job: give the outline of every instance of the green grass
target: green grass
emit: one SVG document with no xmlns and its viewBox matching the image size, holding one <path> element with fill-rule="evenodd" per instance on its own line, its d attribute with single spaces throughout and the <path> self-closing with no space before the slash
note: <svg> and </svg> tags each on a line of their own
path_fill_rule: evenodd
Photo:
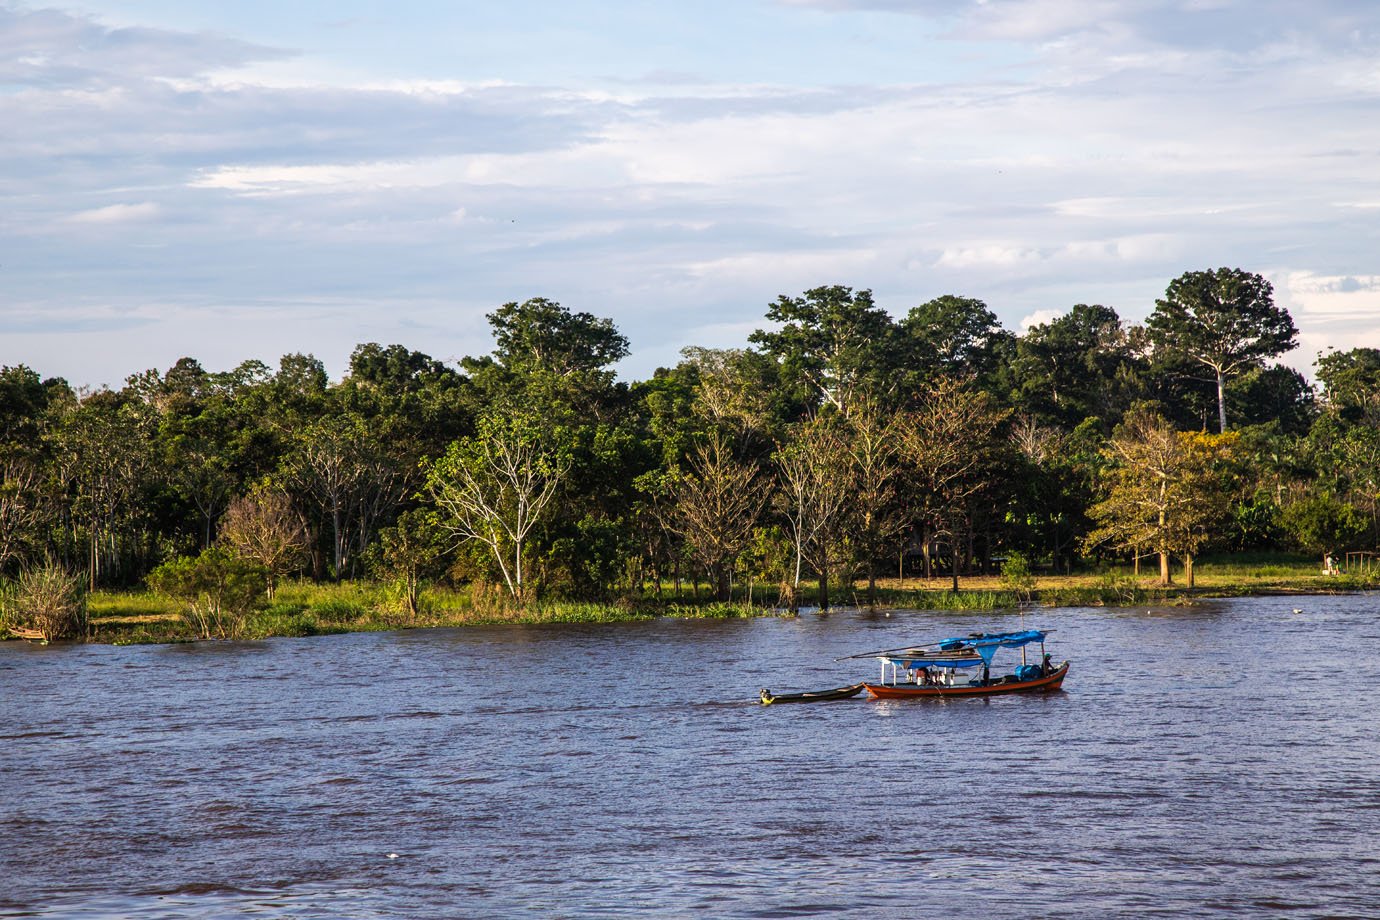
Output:
<svg viewBox="0 0 1380 920">
<path fill-rule="evenodd" d="M 792 615 L 788 611 L 760 603 L 776 594 L 757 585 L 750 606 L 745 585 L 739 585 L 732 603 L 716 603 L 704 589 L 697 601 L 687 583 L 680 592 L 664 591 L 659 599 L 650 588 L 638 596 L 613 603 L 544 599 L 525 607 L 513 603 L 501 587 L 480 585 L 428 590 L 419 614 L 408 614 L 390 585 L 372 582 L 330 584 L 291 581 L 281 585 L 272 602 L 246 619 L 244 638 L 297 637 L 346 632 L 441 626 L 564 623 L 606 623 L 662 617 L 713 619 Z M 1040 575 L 1033 593 L 1022 595 L 1007 589 L 996 576 L 961 578 L 961 590 L 953 592 L 949 577 L 879 581 L 876 602 L 882 608 L 980 612 L 1015 608 L 1022 600 L 1042 606 L 1104 606 L 1186 602 L 1193 597 L 1230 596 L 1273 593 L 1322 593 L 1380 589 L 1380 576 L 1322 576 L 1320 559 L 1277 553 L 1206 557 L 1196 565 L 1197 587 L 1189 593 L 1177 565 L 1174 571 L 1175 584 L 1167 589 L 1156 585 L 1157 567 L 1146 559 L 1137 578 L 1129 566 L 1108 566 L 1100 571 L 1066 576 Z M 177 601 L 145 591 L 99 591 L 89 595 L 91 640 L 119 644 L 191 641 L 194 634 L 182 619 Z M 834 586 L 835 606 L 860 606 L 865 593 L 860 585 Z M 802 585 L 801 608 L 818 606 L 813 584 Z"/>
</svg>

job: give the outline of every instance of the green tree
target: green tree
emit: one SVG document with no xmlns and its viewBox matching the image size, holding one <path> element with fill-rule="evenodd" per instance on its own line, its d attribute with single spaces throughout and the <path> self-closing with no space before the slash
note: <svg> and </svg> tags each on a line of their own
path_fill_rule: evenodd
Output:
<svg viewBox="0 0 1380 920">
<path fill-rule="evenodd" d="M 1071 428 L 1089 417 L 1097 417 L 1108 431 L 1139 393 L 1143 371 L 1132 350 L 1128 335 L 1114 309 L 1105 306 L 1077 304 L 1066 314 L 1050 322 L 1031 327 L 1017 343 L 1013 367 L 1016 402 L 1024 411 Z"/>
<path fill-rule="evenodd" d="M 402 514 L 395 525 L 381 531 L 375 558 L 375 571 L 392 583 L 398 591 L 405 609 L 410 616 L 416 617 L 422 609 L 422 595 L 429 583 L 441 573 L 445 556 L 446 531 L 434 509 L 415 509 Z"/>
<path fill-rule="evenodd" d="M 1227 430 L 1226 379 L 1247 367 L 1255 366 L 1267 358 L 1275 357 L 1295 347 L 1298 334 L 1288 311 L 1274 305 L 1272 285 L 1259 275 L 1236 269 L 1221 268 L 1214 270 L 1188 272 L 1171 282 L 1146 324 L 1156 346 L 1205 367 L 1214 373 L 1221 433 Z"/>
<path fill-rule="evenodd" d="M 768 311 L 767 319 L 780 325 L 779 330 L 756 330 L 748 339 L 778 361 L 786 378 L 802 381 L 817 398 L 847 416 L 862 399 L 887 386 L 889 365 L 894 357 L 895 326 L 887 313 L 874 304 L 870 290 L 853 291 L 850 287 L 835 285 L 806 290 L 801 298 L 781 295 Z"/>
<path fill-rule="evenodd" d="M 912 308 L 899 325 L 900 349 L 905 356 L 904 363 L 913 378 L 909 388 L 918 392 L 937 376 L 970 376 L 985 385 L 990 385 L 994 374 L 1006 359 L 1013 344 L 1012 335 L 1002 328 L 995 314 L 980 299 L 951 295 L 944 295 Z"/>
<path fill-rule="evenodd" d="M 1010 551 L 1002 566 L 1001 573 L 1001 583 L 1004 588 L 1015 593 L 1022 604 L 1030 601 L 1035 589 L 1037 580 L 1031 569 L 1029 560 L 1020 552 Z"/>
<path fill-rule="evenodd" d="M 1272 424 L 1284 433 L 1296 436 L 1306 434 L 1317 412 L 1314 390 L 1300 373 L 1293 368 L 1277 365 L 1268 367 L 1252 367 L 1240 374 L 1227 385 L 1226 393 L 1229 410 L 1240 426 Z"/>
<path fill-rule="evenodd" d="M 520 601 L 526 600 L 525 560 L 529 535 L 542 520 L 572 464 L 566 431 L 543 424 L 541 419 L 526 415 L 502 415 L 495 413 L 479 417 L 476 436 L 458 439 L 429 468 L 426 485 L 441 513 L 440 524 L 462 542 L 474 541 L 489 549 L 511 596 Z"/>
<path fill-rule="evenodd" d="M 544 298 L 532 298 L 520 304 L 511 301 L 487 316 L 496 340 L 495 356 L 504 367 L 517 371 L 544 370 L 559 376 L 600 370 L 627 356 L 629 343 L 609 319 L 599 318 L 587 312 L 574 313 L 557 303 Z"/>
<path fill-rule="evenodd" d="M 1347 548 L 1365 529 L 1365 520 L 1353 506 L 1326 492 L 1309 496 L 1285 508 L 1282 517 L 1283 526 L 1300 547 L 1322 555 L 1325 565 L 1327 558 Z"/>
<path fill-rule="evenodd" d="M 135 545 L 134 524 L 147 507 L 139 499 L 154 483 L 151 444 L 154 421 L 144 406 L 127 395 L 104 390 L 92 394 L 62 415 L 50 433 L 56 478 L 69 498 L 74 537 L 85 542 L 89 589 L 95 590 L 102 576 L 119 566 L 127 551 Z"/>
<path fill-rule="evenodd" d="M 1359 347 L 1343 351 L 1333 351 L 1319 356 L 1316 365 L 1317 377 L 1322 386 L 1324 399 L 1328 408 L 1352 422 L 1365 420 L 1373 424 L 1380 424 L 1380 349 Z"/>
</svg>

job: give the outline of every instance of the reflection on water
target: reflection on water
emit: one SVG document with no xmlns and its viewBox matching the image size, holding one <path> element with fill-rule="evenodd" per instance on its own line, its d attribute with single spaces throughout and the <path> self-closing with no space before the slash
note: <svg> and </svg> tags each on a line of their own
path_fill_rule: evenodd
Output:
<svg viewBox="0 0 1380 920">
<path fill-rule="evenodd" d="M 1064 693 L 969 700 L 757 705 L 756 691 L 825 688 L 872 676 L 872 662 L 833 662 L 849 653 L 1018 624 L 1015 616 L 856 612 L 773 620 L 421 631 L 243 643 L 129 648 L 0 646 L 0 774 L 7 802 L 0 814 L 0 916 L 100 917 L 690 916 L 743 917 L 856 916 L 1108 917 L 1363 916 L 1380 913 L 1380 746 L 1376 712 L 1380 600 L 1361 597 L 1234 600 L 1166 610 L 1046 610 L 1028 625 L 1055 628 L 1049 651 L 1074 662 Z"/>
</svg>

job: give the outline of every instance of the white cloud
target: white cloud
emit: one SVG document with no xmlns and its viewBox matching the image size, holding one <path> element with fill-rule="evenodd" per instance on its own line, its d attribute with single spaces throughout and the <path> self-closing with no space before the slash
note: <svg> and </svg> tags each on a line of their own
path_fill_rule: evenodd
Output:
<svg viewBox="0 0 1380 920">
<path fill-rule="evenodd" d="M 1295 271 L 1287 274 L 1284 281 L 1285 299 L 1298 320 L 1304 323 L 1337 323 L 1348 324 L 1359 321 L 1367 327 L 1380 327 L 1380 275 L 1321 275 L 1308 271 Z"/>
<path fill-rule="evenodd" d="M 160 207 L 155 202 L 142 202 L 130 204 L 116 204 L 84 211 L 71 215 L 67 220 L 72 223 L 87 224 L 118 224 L 153 220 L 160 214 Z"/>
<path fill-rule="evenodd" d="M 1017 244 L 983 243 L 973 245 L 945 248 L 935 264 L 940 267 L 965 269 L 990 266 L 1005 267 L 1044 260 L 1047 256 L 1038 249 Z"/>
<path fill-rule="evenodd" d="M 1021 318 L 1020 326 L 1023 333 L 1029 332 L 1032 327 L 1039 325 L 1045 325 L 1062 316 L 1065 311 L 1053 309 L 1042 309 Z"/>
<path fill-rule="evenodd" d="M 983 298 L 1011 326 L 1081 302 L 1108 302 L 1130 319 L 1145 313 L 1170 279 L 1186 270 L 1231 265 L 1269 273 L 1300 323 L 1340 337 L 1380 310 L 1375 294 L 1380 124 L 1374 118 L 1374 14 L 1322 1 L 1317 22 L 1269 1 L 1262 8 L 1275 36 L 1211 40 L 1179 33 L 1201 24 L 1246 16 L 1240 3 L 1197 4 L 1187 14 L 1176 0 L 862 2 L 795 3 L 799 21 L 831 20 L 830 36 L 843 42 L 850 8 L 899 10 L 935 17 L 971 58 L 962 83 L 859 69 L 854 86 L 814 86 L 809 66 L 769 84 L 734 80 L 731 68 L 672 84 L 578 80 L 543 87 L 446 75 L 331 73 L 311 61 L 312 80 L 246 67 L 276 52 L 215 34 L 110 28 L 72 14 L 0 8 L 0 74 L 15 90 L 0 94 L 0 124 L 20 126 L 0 143 L 0 238 L 10 290 L 37 307 L 72 302 L 184 302 L 186 317 L 148 316 L 149 342 L 186 334 L 196 317 L 239 303 L 279 303 L 290 313 L 324 295 L 382 307 L 373 337 L 405 336 L 408 318 L 453 301 L 470 317 L 505 301 L 541 294 L 610 316 L 662 352 L 758 325 L 771 298 L 828 282 L 873 288 L 892 311 L 949 291 Z M 1339 24 L 1360 16 L 1371 26 L 1352 41 Z M 9 339 L 0 363 L 27 359 Z M 831 16 L 805 15 L 799 6 L 829 8 Z M 646 373 L 636 352 L 626 372 Z"/>
</svg>

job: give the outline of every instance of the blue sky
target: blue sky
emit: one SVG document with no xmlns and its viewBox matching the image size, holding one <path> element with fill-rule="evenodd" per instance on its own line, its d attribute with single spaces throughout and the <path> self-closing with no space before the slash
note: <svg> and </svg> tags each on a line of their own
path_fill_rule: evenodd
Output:
<svg viewBox="0 0 1380 920">
<path fill-rule="evenodd" d="M 1087 301 L 1112 305 L 1128 320 L 1142 320 L 1170 279 L 1187 270 L 1230 265 L 1266 274 L 1303 333 L 1289 362 L 1305 370 L 1320 349 L 1380 344 L 1380 6 L 1338 0 L 748 0 L 695 3 L 220 3 L 161 0 L 0 3 L 0 360 L 95 386 L 190 354 L 213 371 L 294 351 L 314 352 L 337 375 L 358 342 L 400 343 L 444 359 L 490 350 L 485 314 L 504 302 L 542 295 L 614 320 L 633 342 L 623 374 L 642 378 L 688 345 L 741 346 L 777 295 L 833 283 L 870 288 L 895 315 L 945 292 L 981 297 L 1013 331 Z"/>
</svg>

